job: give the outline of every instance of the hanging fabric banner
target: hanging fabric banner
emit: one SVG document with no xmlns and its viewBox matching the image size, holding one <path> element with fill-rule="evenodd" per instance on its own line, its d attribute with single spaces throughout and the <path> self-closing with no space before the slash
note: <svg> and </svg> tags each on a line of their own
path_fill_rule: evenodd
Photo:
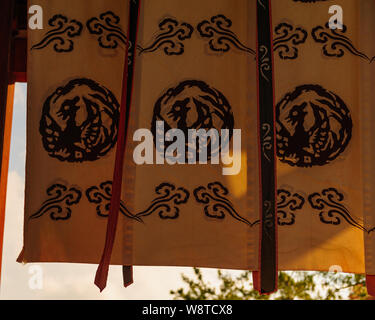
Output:
<svg viewBox="0 0 375 320">
<path fill-rule="evenodd" d="M 263 294 L 276 290 L 277 270 L 336 270 L 374 275 L 375 220 L 371 193 L 373 181 L 371 123 L 374 100 L 371 90 L 375 75 L 375 44 L 366 37 L 374 29 L 375 1 L 336 0 L 334 4 L 343 9 L 344 22 L 333 30 L 330 13 L 331 1 L 165 0 L 143 0 L 140 4 L 136 42 L 129 30 L 129 1 L 79 0 L 30 0 L 28 5 L 37 4 L 42 6 L 46 22 L 43 30 L 28 31 L 28 103 L 24 246 L 19 262 L 52 262 L 99 263 L 105 246 L 112 194 L 121 190 L 112 185 L 114 171 L 122 177 L 121 196 L 111 254 L 106 256 L 107 263 L 124 266 L 125 282 L 131 282 L 131 266 L 193 266 L 254 271 L 255 285 Z M 116 151 L 121 149 L 121 136 L 126 134 L 120 116 L 123 107 L 129 111 L 127 136 L 122 173 L 115 169 Z M 123 104 L 124 61 L 133 67 L 132 88 L 126 92 L 132 103 Z"/>
<path fill-rule="evenodd" d="M 221 0 L 213 2 L 193 1 L 187 6 L 175 1 L 146 1 L 141 4 L 134 87 L 124 168 L 123 192 L 111 264 L 126 265 L 189 265 L 256 270 L 258 266 L 259 221 L 258 130 L 256 90 L 257 85 L 255 52 L 256 40 L 256 3 L 245 1 L 233 2 Z M 46 30 L 29 31 L 29 97 L 25 227 L 25 246 L 20 260 L 28 262 L 43 261 L 99 263 L 104 244 L 110 204 L 118 128 L 128 21 L 128 1 L 95 1 L 40 2 L 47 20 Z M 188 153 L 174 165 L 167 163 L 173 160 L 162 155 L 173 144 L 167 140 L 167 130 L 178 128 L 187 135 L 183 146 L 188 146 L 188 132 L 192 129 L 215 129 L 218 135 L 228 132 L 228 136 L 222 138 L 224 148 L 218 147 L 208 154 L 207 164 L 200 163 L 197 155 L 197 164 L 181 164 L 190 160 Z M 147 155 L 144 165 L 137 164 L 137 150 L 143 140 Z M 71 32 L 61 35 L 65 43 L 53 37 L 62 22 L 62 31 L 69 26 Z M 211 164 L 211 158 L 220 155 L 219 164 Z M 221 28 L 225 28 L 226 40 L 221 43 Z M 208 149 L 219 141 L 208 138 Z M 228 155 L 222 163 L 221 154 L 227 150 Z M 238 150 L 231 156 L 234 140 Z M 233 129 L 241 130 L 241 134 L 233 133 Z M 146 140 L 140 135 L 144 129 Z"/>
</svg>

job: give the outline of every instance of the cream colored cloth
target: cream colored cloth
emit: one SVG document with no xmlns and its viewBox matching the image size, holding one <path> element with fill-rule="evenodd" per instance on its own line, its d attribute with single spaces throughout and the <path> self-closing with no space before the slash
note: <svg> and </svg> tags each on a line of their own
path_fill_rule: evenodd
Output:
<svg viewBox="0 0 375 320">
<path fill-rule="evenodd" d="M 111 264 L 128 265 L 189 266 L 258 270 L 259 222 L 259 197 L 257 79 L 255 54 L 256 46 L 256 1 L 238 0 L 142 0 L 129 139 L 125 162 L 123 202 Z M 367 274 L 375 274 L 373 256 L 375 231 L 368 233 L 375 226 L 372 190 L 372 105 L 374 101 L 370 83 L 374 83 L 375 47 L 369 35 L 374 28 L 375 3 L 371 0 L 339 0 L 334 3 L 343 6 L 346 32 L 337 30 L 337 36 L 328 27 L 330 1 L 306 3 L 302 1 L 274 0 L 272 5 L 275 53 L 275 97 L 277 105 L 278 152 L 279 266 L 281 270 L 328 270 L 337 265 L 345 272 L 365 273 L 365 242 Z M 28 1 L 43 6 L 45 19 L 56 17 L 44 30 L 29 31 L 27 150 L 25 222 L 23 262 L 59 262 L 98 263 L 103 250 L 115 153 L 116 120 L 121 95 L 125 36 L 127 28 L 127 1 L 105 0 Z M 197 126 L 198 110 L 207 110 L 215 129 L 229 127 L 233 113 L 234 128 L 242 130 L 241 169 L 237 176 L 222 176 L 222 165 L 135 165 L 132 152 L 138 143 L 132 141 L 133 133 L 140 128 L 151 129 L 156 118 L 169 119 L 173 128 L 183 116 L 180 103 L 176 112 L 174 101 L 189 100 L 190 113 L 182 124 Z M 76 35 L 46 33 L 58 27 L 57 20 L 71 26 Z M 214 111 L 216 106 L 222 113 L 218 116 Z"/>
</svg>

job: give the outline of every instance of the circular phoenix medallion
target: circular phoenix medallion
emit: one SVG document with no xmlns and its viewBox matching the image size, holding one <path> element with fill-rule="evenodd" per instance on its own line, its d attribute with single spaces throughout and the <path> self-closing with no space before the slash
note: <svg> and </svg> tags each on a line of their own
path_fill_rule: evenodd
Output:
<svg viewBox="0 0 375 320">
<path fill-rule="evenodd" d="M 198 130 L 203 129 L 208 132 L 211 129 L 216 129 L 219 135 L 221 134 L 221 129 L 229 129 L 230 136 L 228 142 L 232 137 L 234 125 L 234 119 L 231 107 L 224 95 L 216 89 L 211 87 L 203 81 L 193 80 L 188 80 L 179 84 L 177 87 L 169 89 L 159 98 L 154 107 L 154 114 L 151 127 L 156 143 L 156 121 L 164 121 L 164 131 L 166 132 L 171 129 L 179 129 L 183 131 L 187 140 L 188 134 L 190 129 Z M 206 145 L 200 145 L 193 149 L 186 141 L 186 150 L 187 158 L 193 152 L 199 152 L 203 148 L 207 148 L 207 158 L 210 159 L 213 154 L 220 151 L 222 143 L 215 144 L 218 148 L 211 150 L 211 145 L 215 142 L 209 137 Z M 166 149 L 172 142 L 165 142 Z"/>
<path fill-rule="evenodd" d="M 112 92 L 92 80 L 84 79 L 76 79 L 71 81 L 63 87 L 57 88 L 54 93 L 47 98 L 44 104 L 39 130 L 42 137 L 44 147 L 50 156 L 63 161 L 73 162 L 94 161 L 105 155 L 116 144 L 119 116 L 119 104 Z"/>
<path fill-rule="evenodd" d="M 318 85 L 305 85 L 297 87 L 293 92 L 287 94 L 277 105 L 276 110 L 277 148 L 277 154 L 281 161 L 287 163 L 292 166 L 304 167 L 321 166 L 328 164 L 337 158 L 346 148 L 351 139 L 353 126 L 350 111 L 340 97 Z"/>
</svg>

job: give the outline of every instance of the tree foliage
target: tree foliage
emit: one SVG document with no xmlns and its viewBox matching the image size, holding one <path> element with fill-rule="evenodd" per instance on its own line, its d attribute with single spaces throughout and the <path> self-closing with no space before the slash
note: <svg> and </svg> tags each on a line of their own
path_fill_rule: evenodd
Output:
<svg viewBox="0 0 375 320">
<path fill-rule="evenodd" d="M 241 273 L 237 276 L 233 276 L 229 273 L 221 270 L 217 270 L 217 277 L 219 285 L 214 286 L 205 280 L 201 269 L 194 268 L 194 274 L 192 278 L 182 274 L 182 279 L 188 288 L 180 288 L 176 290 L 171 290 L 170 292 L 174 299 L 191 300 L 293 300 L 335 300 L 348 299 L 363 300 L 368 298 L 364 275 L 342 274 L 323 272 L 279 272 L 278 281 L 279 291 L 269 296 L 265 295 L 261 295 L 252 287 L 252 276 L 251 272 L 247 271 Z"/>
</svg>

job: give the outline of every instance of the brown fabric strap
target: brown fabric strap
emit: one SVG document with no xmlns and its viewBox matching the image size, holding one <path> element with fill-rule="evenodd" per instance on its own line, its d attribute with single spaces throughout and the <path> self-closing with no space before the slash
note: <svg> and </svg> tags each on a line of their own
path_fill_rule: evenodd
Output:
<svg viewBox="0 0 375 320">
<path fill-rule="evenodd" d="M 375 275 L 366 275 L 366 283 L 368 295 L 375 297 Z"/>
<path fill-rule="evenodd" d="M 133 284 L 133 266 L 124 266 L 122 267 L 123 279 L 124 287 L 127 287 Z"/>
<path fill-rule="evenodd" d="M 260 272 L 258 271 L 253 271 L 252 274 L 253 282 L 253 286 L 254 290 L 258 291 L 259 293 L 260 291 Z"/>
<path fill-rule="evenodd" d="M 259 250 L 260 254 L 259 261 L 259 274 L 255 274 L 256 283 L 255 284 L 261 294 L 269 294 L 277 290 L 277 208 L 277 193 L 276 150 L 275 99 L 273 49 L 273 32 L 271 14 L 271 0 L 257 0 L 257 77 L 258 108 L 259 162 L 260 172 L 260 208 L 261 212 L 260 217 L 261 222 Z"/>
<path fill-rule="evenodd" d="M 123 76 L 123 86 L 120 113 L 119 134 L 118 132 L 115 166 L 113 177 L 112 193 L 109 216 L 107 226 L 105 245 L 100 263 L 96 273 L 95 282 L 101 292 L 106 286 L 110 261 L 116 233 L 121 197 L 123 174 L 123 169 L 125 154 L 131 104 L 133 87 L 134 65 L 135 67 L 136 48 L 138 29 L 140 5 L 140 0 L 129 0 L 128 36 L 127 40 Z"/>
</svg>

